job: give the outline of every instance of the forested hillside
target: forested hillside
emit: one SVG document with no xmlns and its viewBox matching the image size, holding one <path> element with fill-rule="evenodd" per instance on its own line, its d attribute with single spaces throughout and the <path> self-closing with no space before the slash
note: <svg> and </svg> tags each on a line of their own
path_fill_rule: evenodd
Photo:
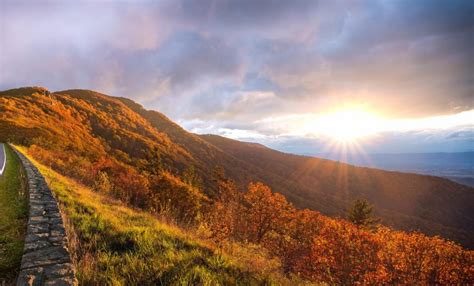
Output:
<svg viewBox="0 0 474 286">
<path fill-rule="evenodd" d="M 215 169 L 221 169 L 227 176 L 235 181 L 239 189 L 244 189 L 249 182 L 260 181 L 268 185 L 275 191 L 282 194 L 297 207 L 316 210 L 328 215 L 344 216 L 350 203 L 357 198 L 365 198 L 376 206 L 377 213 L 385 224 L 404 230 L 419 230 L 430 235 L 438 234 L 462 243 L 466 246 L 473 247 L 474 219 L 471 212 L 474 207 L 474 189 L 441 178 L 357 167 L 328 160 L 292 155 L 275 151 L 258 144 L 240 142 L 213 135 L 196 135 L 186 131 L 159 112 L 146 110 L 129 99 L 110 97 L 96 92 L 84 90 L 73 90 L 51 93 L 43 88 L 22 88 L 0 92 L 0 140 L 32 147 L 38 158 L 48 162 L 53 168 L 87 183 L 93 183 L 95 175 L 105 169 L 116 182 L 116 191 L 136 201 L 147 192 L 148 183 L 142 172 L 148 172 L 158 164 L 173 174 L 179 176 L 191 170 L 202 181 L 203 192 L 211 198 L 216 196 Z M 123 184 L 132 184 L 134 188 L 120 189 Z"/>
<path fill-rule="evenodd" d="M 369 168 L 362 168 L 327 160 L 282 153 L 258 144 L 241 142 L 214 135 L 196 135 L 186 131 L 159 112 L 146 110 L 129 99 L 121 98 L 124 103 L 149 121 L 153 126 L 167 134 L 175 142 L 182 146 L 202 162 L 204 172 L 216 166 L 223 166 L 231 178 L 243 188 L 250 180 L 259 180 L 267 183 L 276 191 L 283 194 L 296 205 L 320 211 L 325 214 L 343 216 L 350 202 L 357 198 L 366 198 L 377 206 L 378 214 L 383 217 L 385 223 L 399 229 L 421 231 L 431 235 L 439 234 L 463 243 L 468 246 L 473 246 L 474 219 L 469 210 L 474 208 L 474 191 L 470 188 L 436 177 L 385 171 Z"/>
<path fill-rule="evenodd" d="M 47 89 L 34 87 L 0 92 L 0 140 L 16 144 L 34 160 L 42 164 L 45 172 L 55 171 L 78 182 L 81 186 L 68 179 L 72 187 L 62 187 L 56 190 L 58 196 L 71 196 L 71 188 L 85 188 L 90 195 L 83 196 L 78 193 L 67 199 L 64 207 L 71 217 L 72 230 L 77 236 L 79 247 L 75 264 L 84 274 L 83 280 L 93 279 L 92 272 L 105 279 L 111 275 L 125 283 L 134 279 L 161 279 L 163 273 L 146 263 L 138 262 L 138 257 L 165 262 L 169 258 L 181 272 L 167 277 L 194 279 L 221 279 L 213 271 L 230 274 L 225 279 L 253 279 L 258 284 L 265 283 L 268 272 L 281 283 L 323 282 L 342 284 L 367 283 L 465 283 L 473 279 L 473 252 L 439 237 L 429 237 L 419 232 L 409 233 L 394 230 L 380 224 L 372 217 L 370 204 L 346 216 L 347 210 L 355 198 L 367 199 L 375 205 L 376 215 L 382 218 L 382 223 L 404 229 L 419 229 L 428 234 L 441 234 L 470 246 L 472 242 L 472 227 L 473 189 L 440 178 L 360 168 L 335 162 L 280 153 L 258 144 L 245 143 L 216 136 L 200 136 L 187 132 L 158 112 L 146 110 L 129 99 L 111 97 L 91 91 L 75 90 L 50 93 Z M 114 205 L 123 205 L 147 212 L 165 224 L 178 226 L 195 240 L 202 240 L 212 252 L 225 252 L 239 260 L 242 255 L 252 262 L 252 273 L 240 274 L 242 267 L 226 268 L 209 253 L 182 264 L 172 252 L 161 258 L 157 249 L 170 246 L 157 233 L 156 239 L 144 240 L 133 225 L 125 226 L 119 222 L 122 213 L 111 211 L 109 198 L 117 201 Z M 113 265 L 117 259 L 124 262 L 121 266 L 127 273 L 113 271 L 106 265 Z M 103 224 L 122 225 L 116 234 Z M 95 192 L 100 203 L 89 201 Z M 337 215 L 342 218 L 330 218 L 323 214 Z M 150 223 L 140 218 L 136 224 Z M 202 266 L 199 270 L 193 267 L 195 262 Z M 56 173 L 50 183 L 57 183 Z M 147 227 L 147 231 L 155 233 L 156 229 Z M 255 251 L 263 254 L 259 259 Z"/>
<path fill-rule="evenodd" d="M 329 160 L 287 154 L 270 149 L 258 144 L 245 143 L 213 135 L 203 135 L 202 137 L 227 153 L 264 170 L 272 170 L 263 175 L 263 181 L 270 181 L 274 178 L 282 178 L 291 184 L 286 186 L 286 190 L 282 190 L 275 186 L 273 187 L 286 195 L 300 206 L 318 210 L 329 215 L 342 215 L 349 202 L 357 198 L 366 198 L 377 206 L 378 213 L 383 219 L 384 223 L 405 230 L 418 230 L 431 235 L 439 234 L 463 243 L 467 246 L 473 247 L 474 217 L 471 211 L 474 207 L 474 189 L 451 181 L 444 178 L 406 173 L 385 171 L 371 168 L 359 167 Z"/>
</svg>

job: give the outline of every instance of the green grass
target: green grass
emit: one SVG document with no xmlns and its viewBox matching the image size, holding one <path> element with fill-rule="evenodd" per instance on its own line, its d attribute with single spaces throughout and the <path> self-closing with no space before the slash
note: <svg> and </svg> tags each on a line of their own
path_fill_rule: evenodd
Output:
<svg viewBox="0 0 474 286">
<path fill-rule="evenodd" d="M 62 176 L 46 167 L 34 162 L 44 176 L 60 203 L 62 211 L 66 214 L 71 249 L 73 253 L 80 285 L 260 285 L 287 284 L 286 280 L 277 274 L 248 269 L 238 261 L 175 226 L 169 225 L 146 213 L 129 208 L 105 196 L 98 194 L 68 178 Z"/>
<path fill-rule="evenodd" d="M 4 173 L 0 177 L 0 285 L 4 280 L 7 283 L 13 283 L 18 272 L 23 252 L 24 240 L 26 231 L 27 211 L 28 210 L 26 197 L 23 192 L 24 188 L 21 175 L 23 172 L 19 159 L 9 146 L 5 145 L 5 149 L 7 158 L 7 163 Z"/>
</svg>

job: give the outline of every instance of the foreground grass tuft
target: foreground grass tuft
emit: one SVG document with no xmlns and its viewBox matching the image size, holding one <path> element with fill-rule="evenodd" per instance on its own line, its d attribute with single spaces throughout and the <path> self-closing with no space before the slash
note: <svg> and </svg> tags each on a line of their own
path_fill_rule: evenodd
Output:
<svg viewBox="0 0 474 286">
<path fill-rule="evenodd" d="M 7 158 L 7 163 L 4 174 L 0 176 L 0 286 L 4 280 L 6 284 L 13 284 L 18 273 L 22 255 L 23 253 L 24 239 L 26 231 L 27 211 L 27 201 L 22 183 L 21 175 L 23 171 L 19 159 L 16 154 L 12 151 L 10 147 L 5 144 L 5 150 Z"/>
<path fill-rule="evenodd" d="M 45 177 L 50 187 L 56 195 L 67 218 L 71 248 L 77 269 L 78 280 L 81 285 L 273 285 L 275 280 L 272 274 L 267 274 L 246 269 L 236 261 L 189 234 L 176 227 L 163 223 L 149 214 L 126 207 L 118 202 L 92 191 L 32 160 Z M 278 284 L 282 284 L 282 277 L 277 277 Z"/>
</svg>

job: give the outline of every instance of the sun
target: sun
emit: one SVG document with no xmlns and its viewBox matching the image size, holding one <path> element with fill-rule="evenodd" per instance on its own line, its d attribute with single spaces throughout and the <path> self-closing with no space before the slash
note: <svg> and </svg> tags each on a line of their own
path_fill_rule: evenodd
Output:
<svg viewBox="0 0 474 286">
<path fill-rule="evenodd" d="M 315 121 L 313 126 L 314 126 L 315 133 L 326 136 L 338 142 L 352 142 L 375 134 L 380 130 L 379 119 L 372 113 L 366 111 L 364 110 L 354 109 L 352 110 L 344 110 L 326 114 L 319 116 Z"/>
</svg>

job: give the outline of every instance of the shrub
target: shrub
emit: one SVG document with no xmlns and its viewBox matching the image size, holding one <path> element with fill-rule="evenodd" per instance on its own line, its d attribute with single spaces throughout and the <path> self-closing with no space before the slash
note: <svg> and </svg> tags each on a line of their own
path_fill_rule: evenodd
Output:
<svg viewBox="0 0 474 286">
<path fill-rule="evenodd" d="M 102 171 L 99 171 L 93 184 L 92 189 L 97 192 L 108 193 L 112 190 L 112 185 L 106 172 Z"/>
<path fill-rule="evenodd" d="M 203 203 L 208 200 L 198 189 L 183 182 L 177 177 L 166 171 L 164 171 L 159 175 L 154 177 L 151 183 L 151 204 L 154 211 L 159 213 L 168 212 L 176 219 L 180 222 L 187 223 L 195 222 L 199 217 Z"/>
</svg>

